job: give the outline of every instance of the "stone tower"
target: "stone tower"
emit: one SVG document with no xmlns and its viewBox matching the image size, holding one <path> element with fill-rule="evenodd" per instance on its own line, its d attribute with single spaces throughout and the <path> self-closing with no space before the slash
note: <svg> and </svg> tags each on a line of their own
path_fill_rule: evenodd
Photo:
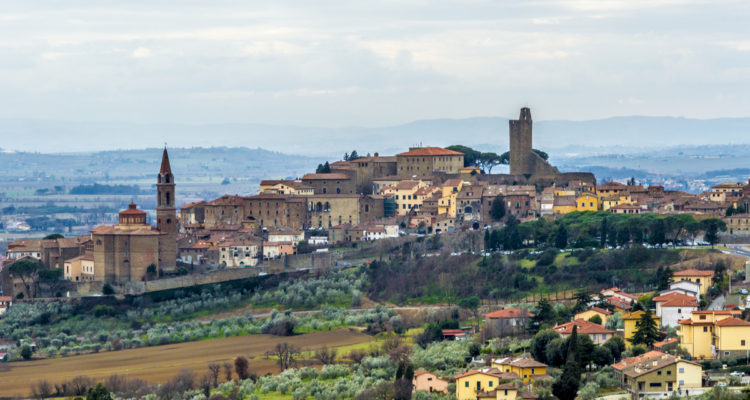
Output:
<svg viewBox="0 0 750 400">
<path fill-rule="evenodd" d="M 535 170 L 535 165 L 532 150 L 532 120 L 529 108 L 525 107 L 520 109 L 520 115 L 518 120 L 509 120 L 510 142 L 510 174 L 534 174 Z"/>
<path fill-rule="evenodd" d="M 175 268 L 177 255 L 177 223 L 175 203 L 175 185 L 166 147 L 164 148 L 160 170 L 157 179 L 157 206 L 156 210 L 157 218 L 157 228 L 161 233 L 159 241 L 159 268 L 166 270 L 171 270 Z"/>
</svg>

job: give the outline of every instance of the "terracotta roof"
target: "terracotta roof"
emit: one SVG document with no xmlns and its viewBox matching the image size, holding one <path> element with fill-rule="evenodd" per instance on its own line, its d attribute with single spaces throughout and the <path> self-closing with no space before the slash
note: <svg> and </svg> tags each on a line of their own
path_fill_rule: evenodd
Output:
<svg viewBox="0 0 750 400">
<path fill-rule="evenodd" d="M 130 203 L 127 209 L 123 210 L 118 213 L 121 215 L 137 215 L 141 216 L 147 214 L 143 211 L 138 209 L 135 203 Z"/>
<path fill-rule="evenodd" d="M 664 307 L 698 307 L 698 302 L 695 297 L 686 295 L 682 293 L 676 292 L 666 294 L 652 298 L 654 302 L 662 303 L 661 306 Z"/>
<path fill-rule="evenodd" d="M 84 254 L 67 260 L 64 262 L 69 262 L 77 260 L 94 261 L 94 255 L 92 254 Z"/>
<path fill-rule="evenodd" d="M 677 277 L 686 276 L 713 276 L 715 272 L 708 270 L 687 269 L 685 270 L 678 271 L 673 273 L 673 276 Z"/>
<path fill-rule="evenodd" d="M 607 329 L 600 325 L 592 322 L 581 319 L 576 320 L 565 324 L 559 325 L 553 328 L 555 331 L 561 334 L 571 334 L 575 325 L 578 328 L 577 331 L 578 334 L 595 334 L 599 333 L 608 334 L 613 334 L 614 331 Z"/>
<path fill-rule="evenodd" d="M 654 349 L 661 348 L 666 345 L 677 342 L 677 338 L 668 338 L 663 341 L 657 342 L 656 341 L 653 345 Z"/>
<path fill-rule="evenodd" d="M 735 326 L 750 326 L 750 322 L 740 319 L 733 317 L 729 317 L 716 322 L 717 327 L 718 326 L 726 327 Z"/>
<path fill-rule="evenodd" d="M 470 371 L 460 374 L 454 376 L 455 379 L 459 379 L 464 377 L 473 375 L 478 374 L 482 374 L 496 377 L 502 379 L 507 379 L 510 374 L 506 373 L 502 373 L 502 372 L 495 368 L 488 368 L 481 370 L 474 370 Z M 512 375 L 515 375 L 516 379 L 518 376 L 514 372 Z"/>
<path fill-rule="evenodd" d="M 445 336 L 462 336 L 466 335 L 466 332 L 460 329 L 442 329 L 442 334 Z"/>
<path fill-rule="evenodd" d="M 172 173 L 167 150 L 165 146 L 163 153 L 162 162 L 161 160 L 160 174 L 170 174 Z"/>
<path fill-rule="evenodd" d="M 553 201 L 554 206 L 576 206 L 577 204 L 576 196 L 555 196 L 555 197 Z"/>
<path fill-rule="evenodd" d="M 613 314 L 612 311 L 607 310 L 599 307 L 593 306 L 594 307 L 590 307 L 587 311 L 594 311 L 601 314 L 605 315 L 609 315 Z"/>
<path fill-rule="evenodd" d="M 97 227 L 92 230 L 92 234 L 109 235 L 132 235 L 136 236 L 153 235 L 160 235 L 161 232 L 150 226 L 147 225 L 141 228 L 131 229 L 119 229 L 115 226 L 101 226 Z"/>
<path fill-rule="evenodd" d="M 527 318 L 532 317 L 535 315 L 523 309 L 512 308 L 514 309 L 506 309 L 500 310 L 486 314 L 485 313 L 485 318 L 494 319 L 519 318 Z"/>
<path fill-rule="evenodd" d="M 739 310 L 704 310 L 700 311 L 693 311 L 692 314 L 698 314 L 698 315 L 702 314 L 725 315 L 740 315 L 743 313 Z"/>
<path fill-rule="evenodd" d="M 615 307 L 625 310 L 627 310 L 631 308 L 630 302 L 624 300 L 619 298 L 613 297 L 608 297 L 606 298 L 607 302 Z"/>
<path fill-rule="evenodd" d="M 510 363 L 510 365 L 519 367 L 524 368 L 540 368 L 547 367 L 547 365 L 543 363 L 537 361 L 530 358 L 521 358 L 515 360 Z"/>
<path fill-rule="evenodd" d="M 215 206 L 230 205 L 239 206 L 243 204 L 242 197 L 234 195 L 225 195 L 206 203 L 206 205 L 211 206 Z"/>
<path fill-rule="evenodd" d="M 396 190 L 407 190 L 412 189 L 420 185 L 418 181 L 406 180 L 407 181 L 402 181 L 398 183 L 395 187 Z"/>
<path fill-rule="evenodd" d="M 349 176 L 345 174 L 341 173 L 311 173 L 303 176 L 301 180 L 348 180 Z"/>
<path fill-rule="evenodd" d="M 204 204 L 204 201 L 197 201 L 181 206 L 180 209 L 182 210 L 186 210 L 199 205 Z"/>
<path fill-rule="evenodd" d="M 694 362 L 686 360 L 667 354 L 663 354 L 662 356 L 646 360 L 636 363 L 631 366 L 624 369 L 622 374 L 634 378 L 655 371 L 678 362 L 684 362 L 696 365 L 700 365 Z"/>
<path fill-rule="evenodd" d="M 658 351 L 652 350 L 638 356 L 623 359 L 619 362 L 611 365 L 613 368 L 620 371 L 635 364 L 665 355 L 665 353 Z"/>
<path fill-rule="evenodd" d="M 411 149 L 407 152 L 397 154 L 397 156 L 445 156 L 458 155 L 463 156 L 464 154 L 459 152 L 446 149 L 438 147 L 422 147 L 420 148 L 415 148 Z"/>
</svg>

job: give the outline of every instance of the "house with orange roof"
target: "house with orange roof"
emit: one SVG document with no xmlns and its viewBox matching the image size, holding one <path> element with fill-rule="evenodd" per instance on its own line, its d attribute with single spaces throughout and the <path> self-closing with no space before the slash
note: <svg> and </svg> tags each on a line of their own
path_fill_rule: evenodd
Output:
<svg viewBox="0 0 750 400">
<path fill-rule="evenodd" d="M 565 339 L 572 334 L 574 327 L 577 327 L 577 335 L 586 335 L 597 345 L 605 342 L 614 335 L 614 331 L 605 328 L 601 325 L 582 319 L 577 319 L 565 324 L 555 326 L 553 330 L 559 333 L 562 338 Z"/>
<path fill-rule="evenodd" d="M 258 264 L 260 256 L 260 243 L 255 241 L 243 240 L 228 240 L 218 245 L 219 251 L 219 262 L 222 266 L 231 268 L 234 267 L 251 267 Z M 281 242 L 273 242 L 276 243 L 283 243 Z"/>
<path fill-rule="evenodd" d="M 0 296 L 0 315 L 4 314 L 10 307 L 12 304 L 12 297 L 8 296 Z"/>
<path fill-rule="evenodd" d="M 702 391 L 702 369 L 701 364 L 657 351 L 651 351 L 645 354 L 623 360 L 613 365 L 615 375 L 619 378 L 621 386 L 627 389 L 634 399 L 664 398 L 673 395 L 682 396 L 699 395 Z"/>
<path fill-rule="evenodd" d="M 744 356 L 750 347 L 748 347 L 750 338 L 750 323 L 741 319 L 742 312 L 738 310 L 722 310 L 716 311 L 707 310 L 703 311 L 694 311 L 689 318 L 678 321 L 680 328 L 678 332 L 680 343 L 690 354 L 692 358 L 697 359 L 727 358 L 739 355 Z"/>
<path fill-rule="evenodd" d="M 673 273 L 673 282 L 677 282 L 682 280 L 686 280 L 694 282 L 700 284 L 700 294 L 705 295 L 712 284 L 712 278 L 715 272 L 709 270 L 685 269 L 685 270 L 677 271 Z"/>
<path fill-rule="evenodd" d="M 679 327 L 678 321 L 690 317 L 693 311 L 697 311 L 699 306 L 697 298 L 678 292 L 673 292 L 663 295 L 657 296 L 652 299 L 656 306 L 655 313 L 661 320 L 661 327 Z"/>
<path fill-rule="evenodd" d="M 526 399 L 531 400 L 539 398 L 539 395 L 530 391 L 526 391 L 519 385 L 512 383 L 505 383 L 500 385 L 494 390 L 489 391 L 477 394 L 476 399 L 511 400 Z"/>
<path fill-rule="evenodd" d="M 204 201 L 199 201 L 187 204 L 180 207 L 180 221 L 182 226 L 189 225 L 196 225 L 203 224 L 205 218 Z"/>
<path fill-rule="evenodd" d="M 387 187 L 381 190 L 380 194 L 385 195 L 392 195 L 397 205 L 397 214 L 401 216 L 409 214 L 412 210 L 417 211 L 420 209 L 425 198 L 432 193 L 438 190 L 438 188 L 433 188 L 429 189 L 429 184 L 421 180 L 404 180 L 393 186 Z"/>
<path fill-rule="evenodd" d="M 459 152 L 437 147 L 411 147 L 407 152 L 396 154 L 396 163 L 397 175 L 403 179 L 415 179 L 425 177 L 432 177 L 435 173 L 454 174 L 458 174 L 464 166 L 464 154 Z"/>
<path fill-rule="evenodd" d="M 296 254 L 295 244 L 291 242 L 272 242 L 264 241 L 262 249 L 263 259 L 268 260 L 279 258 L 284 255 L 291 255 Z"/>
<path fill-rule="evenodd" d="M 449 382 L 446 380 L 441 378 L 435 374 L 424 370 L 418 370 L 414 372 L 414 376 L 412 382 L 413 392 L 419 391 L 423 391 L 431 393 L 436 392 L 448 393 L 448 388 Z"/>
<path fill-rule="evenodd" d="M 501 382 L 513 380 L 518 378 L 517 374 L 513 373 L 504 373 L 495 368 L 487 368 L 479 370 L 475 370 L 460 374 L 454 376 L 456 383 L 456 400 L 476 400 L 480 394 L 492 391 L 499 387 Z"/>
<path fill-rule="evenodd" d="M 534 315 L 526 310 L 517 308 L 513 308 L 509 309 L 503 309 L 489 313 L 484 315 L 486 321 L 486 325 L 491 332 L 496 335 L 512 335 L 524 333 L 530 320 Z"/>
<path fill-rule="evenodd" d="M 574 320 L 581 319 L 588 321 L 595 315 L 598 315 L 601 319 L 602 323 L 600 325 L 605 326 L 608 319 L 614 313 L 606 309 L 594 306 L 587 309 L 578 313 L 574 315 Z"/>
<path fill-rule="evenodd" d="M 506 357 L 493 360 L 492 365 L 505 373 L 515 373 L 526 385 L 537 380 L 543 380 L 551 378 L 547 373 L 548 366 L 531 358 L 525 357 L 518 358 L 514 357 Z"/>
</svg>

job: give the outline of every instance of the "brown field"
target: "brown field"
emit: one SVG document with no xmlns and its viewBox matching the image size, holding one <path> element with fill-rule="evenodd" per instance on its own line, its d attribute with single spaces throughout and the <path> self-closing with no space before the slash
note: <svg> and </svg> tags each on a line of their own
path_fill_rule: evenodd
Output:
<svg viewBox="0 0 750 400">
<path fill-rule="evenodd" d="M 141 378 L 150 382 L 157 383 L 166 381 L 184 369 L 190 369 L 201 375 L 207 373 L 207 363 L 232 361 L 239 355 L 245 355 L 250 361 L 250 370 L 260 375 L 270 372 L 277 373 L 278 369 L 274 360 L 266 360 L 264 354 L 278 343 L 285 342 L 298 346 L 304 350 L 315 349 L 323 346 L 336 347 L 364 343 L 375 339 L 354 329 L 342 329 L 329 332 L 318 332 L 290 337 L 279 337 L 267 335 L 255 335 L 224 338 L 168 345 L 51 359 L 9 363 L 5 365 L 8 369 L 0 372 L 0 397 L 29 396 L 31 384 L 39 380 L 45 379 L 52 383 L 67 381 L 81 374 L 99 380 L 115 374 Z"/>
</svg>

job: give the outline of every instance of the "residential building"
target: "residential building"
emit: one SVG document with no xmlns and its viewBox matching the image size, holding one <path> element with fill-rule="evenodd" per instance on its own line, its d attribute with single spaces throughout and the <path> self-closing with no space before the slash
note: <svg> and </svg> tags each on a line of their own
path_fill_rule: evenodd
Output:
<svg viewBox="0 0 750 400">
<path fill-rule="evenodd" d="M 623 193 L 627 193 L 627 186 L 617 182 L 612 181 L 605 184 L 596 186 L 596 193 L 598 197 L 602 198 L 611 196 L 615 195 L 619 195 Z"/>
<path fill-rule="evenodd" d="M 313 173 L 304 175 L 301 180 L 306 185 L 313 188 L 315 194 L 356 194 L 356 182 L 347 174 L 336 172 L 337 173 L 332 172 L 330 173 Z"/>
<path fill-rule="evenodd" d="M 422 189 L 428 188 L 428 184 L 426 182 L 419 180 L 404 180 L 393 186 L 385 188 L 379 192 L 383 195 L 392 195 L 396 202 L 397 206 L 397 214 L 401 216 L 406 215 L 413 210 L 418 210 L 421 206 L 424 199 L 428 193 L 425 191 L 418 196 L 418 192 Z M 433 188 L 433 190 L 438 190 L 437 188 Z"/>
<path fill-rule="evenodd" d="M 505 383 L 500 385 L 494 390 L 477 394 L 476 400 L 477 399 L 512 400 L 523 399 L 533 400 L 539 397 L 536 393 L 523 390 L 517 385 L 512 383 Z"/>
<path fill-rule="evenodd" d="M 94 254 L 85 254 L 75 257 L 64 262 L 63 271 L 63 279 L 74 282 L 87 282 L 94 281 L 98 277 L 103 279 L 103 273 L 96 274 L 95 271 Z"/>
<path fill-rule="evenodd" d="M 642 208 L 636 205 L 628 204 L 620 204 L 609 208 L 608 211 L 615 214 L 620 214 L 641 215 Z"/>
<path fill-rule="evenodd" d="M 12 297 L 8 296 L 0 296 L 0 315 L 2 315 L 9 309 L 12 304 Z"/>
<path fill-rule="evenodd" d="M 681 346 L 687 350 L 693 359 L 708 359 L 717 358 L 724 359 L 732 357 L 745 357 L 750 346 L 750 323 L 741 319 L 741 310 L 725 310 L 713 311 L 707 310 L 705 311 L 694 311 L 689 319 L 679 320 L 680 328 L 678 332 Z"/>
<path fill-rule="evenodd" d="M 308 200 L 314 196 L 299 196 L 267 193 L 250 196 L 241 198 L 245 216 L 243 225 L 248 225 L 257 228 L 270 227 L 285 227 L 297 230 L 301 230 L 309 227 L 309 208 L 312 203 Z M 321 203 L 321 210 L 323 206 Z"/>
<path fill-rule="evenodd" d="M 180 207 L 180 222 L 183 227 L 187 225 L 203 225 L 205 218 L 205 201 L 198 201 Z"/>
<path fill-rule="evenodd" d="M 577 199 L 575 195 L 568 195 L 566 196 L 555 196 L 553 203 L 553 214 L 556 215 L 566 214 L 577 210 Z"/>
<path fill-rule="evenodd" d="M 315 192 L 314 188 L 299 180 L 264 180 L 260 182 L 260 187 L 259 194 L 272 194 L 295 195 L 313 195 Z"/>
<path fill-rule="evenodd" d="M 750 214 L 746 213 L 736 214 L 722 218 L 727 226 L 727 230 L 730 235 L 739 236 L 750 236 Z"/>
<path fill-rule="evenodd" d="M 600 290 L 600 294 L 606 298 L 614 297 L 624 301 L 631 302 L 637 302 L 638 300 L 637 296 L 627 293 L 621 289 L 617 287 L 613 287 L 611 288 Z"/>
<path fill-rule="evenodd" d="M 296 246 L 299 242 L 304 241 L 305 236 L 303 231 L 290 228 L 282 227 L 273 227 L 268 229 L 268 242 L 291 242 Z"/>
<path fill-rule="evenodd" d="M 245 220 L 245 212 L 243 198 L 235 195 L 224 195 L 214 200 L 204 203 L 203 207 L 204 211 L 204 226 L 207 228 L 224 225 L 228 225 L 241 226 Z"/>
<path fill-rule="evenodd" d="M 626 347 L 632 346 L 632 340 L 637 329 L 637 326 L 642 317 L 645 312 L 640 310 L 635 311 L 623 314 L 622 318 L 624 327 L 624 336 Z M 654 313 L 652 313 L 652 317 L 657 327 L 661 326 L 661 318 Z"/>
<path fill-rule="evenodd" d="M 661 319 L 661 327 L 671 327 L 675 328 L 679 326 L 678 321 L 682 320 L 686 318 L 690 318 L 692 312 L 698 310 L 698 302 L 697 298 L 678 292 L 669 293 L 657 296 L 652 299 L 656 306 L 656 315 Z"/>
<path fill-rule="evenodd" d="M 284 255 L 291 255 L 296 253 L 296 251 L 293 243 L 289 242 L 263 242 L 263 259 L 268 260 L 278 258 Z"/>
<path fill-rule="evenodd" d="M 553 330 L 560 334 L 561 337 L 565 339 L 572 334 L 574 326 L 575 327 L 578 335 L 586 335 L 596 344 L 602 344 L 614 335 L 615 331 L 604 328 L 602 325 L 582 319 L 576 319 L 576 320 L 560 325 L 555 326 Z"/>
<path fill-rule="evenodd" d="M 425 391 L 430 393 L 437 392 L 448 393 L 448 388 L 449 382 L 428 371 L 422 370 L 416 370 L 412 382 L 413 388 L 413 392 L 420 391 Z"/>
<path fill-rule="evenodd" d="M 700 285 L 700 294 L 705 295 L 712 284 L 712 279 L 714 272 L 710 270 L 685 269 L 687 270 L 676 271 L 673 274 L 672 282 L 676 282 L 684 280 L 695 282 Z"/>
<path fill-rule="evenodd" d="M 495 335 L 501 335 L 499 336 L 520 334 L 526 331 L 530 318 L 535 315 L 524 309 L 514 308 L 509 309 L 503 309 L 486 314 L 484 316 L 486 320 L 487 327 L 492 330 Z"/>
<path fill-rule="evenodd" d="M 700 364 L 674 356 L 657 352 L 649 352 L 649 357 L 636 357 L 636 361 L 628 362 L 625 367 L 615 368 L 616 373 L 621 376 L 621 381 L 633 398 L 637 399 L 646 398 L 664 398 L 673 395 L 684 396 L 700 394 L 702 383 L 702 369 Z"/>
<path fill-rule="evenodd" d="M 667 290 L 660 292 L 660 295 L 671 293 L 680 293 L 688 295 L 696 298 L 700 298 L 700 283 L 694 281 L 686 280 L 680 280 L 678 281 L 674 281 L 670 283 L 670 287 Z"/>
<path fill-rule="evenodd" d="M 451 217 L 456 217 L 456 211 L 457 197 L 464 183 L 461 179 L 449 179 L 443 183 L 440 187 L 442 195 L 438 203 L 438 214 L 445 214 Z"/>
<path fill-rule="evenodd" d="M 602 326 L 605 326 L 608 319 L 613 313 L 606 309 L 598 307 L 591 307 L 574 315 L 574 320 L 582 319 L 588 321 L 596 315 L 600 317 L 602 322 L 601 323 Z"/>
<path fill-rule="evenodd" d="M 228 241 L 218 244 L 219 254 L 219 262 L 221 266 L 230 268 L 235 267 L 250 267 L 255 266 L 259 263 L 260 247 L 260 243 L 254 241 L 244 240 L 228 240 Z"/>
<path fill-rule="evenodd" d="M 530 384 L 537 380 L 548 379 L 551 377 L 547 374 L 548 365 L 526 357 L 517 358 L 511 357 L 507 357 L 493 360 L 492 365 L 493 367 L 497 368 L 504 373 L 515 373 L 521 380 L 522 378 L 524 384 Z"/>
<path fill-rule="evenodd" d="M 411 147 L 408 152 L 401 153 L 396 155 L 397 165 L 397 175 L 403 179 L 413 179 L 427 177 L 432 177 L 437 172 L 447 174 L 458 174 L 464 166 L 464 154 L 462 153 L 437 147 Z"/>
<path fill-rule="evenodd" d="M 599 198 L 592 193 L 582 193 L 576 197 L 576 211 L 599 211 Z"/>
<path fill-rule="evenodd" d="M 485 369 L 469 371 L 455 376 L 456 384 L 456 400 L 476 400 L 478 395 L 496 389 L 500 384 L 501 380 L 518 379 L 517 375 L 513 373 L 504 373 L 494 368 L 489 368 Z"/>
<path fill-rule="evenodd" d="M 725 203 L 729 197 L 738 197 L 743 195 L 743 188 L 748 184 L 745 182 L 726 182 L 712 187 L 709 196 L 710 201 L 722 203 Z"/>
</svg>

